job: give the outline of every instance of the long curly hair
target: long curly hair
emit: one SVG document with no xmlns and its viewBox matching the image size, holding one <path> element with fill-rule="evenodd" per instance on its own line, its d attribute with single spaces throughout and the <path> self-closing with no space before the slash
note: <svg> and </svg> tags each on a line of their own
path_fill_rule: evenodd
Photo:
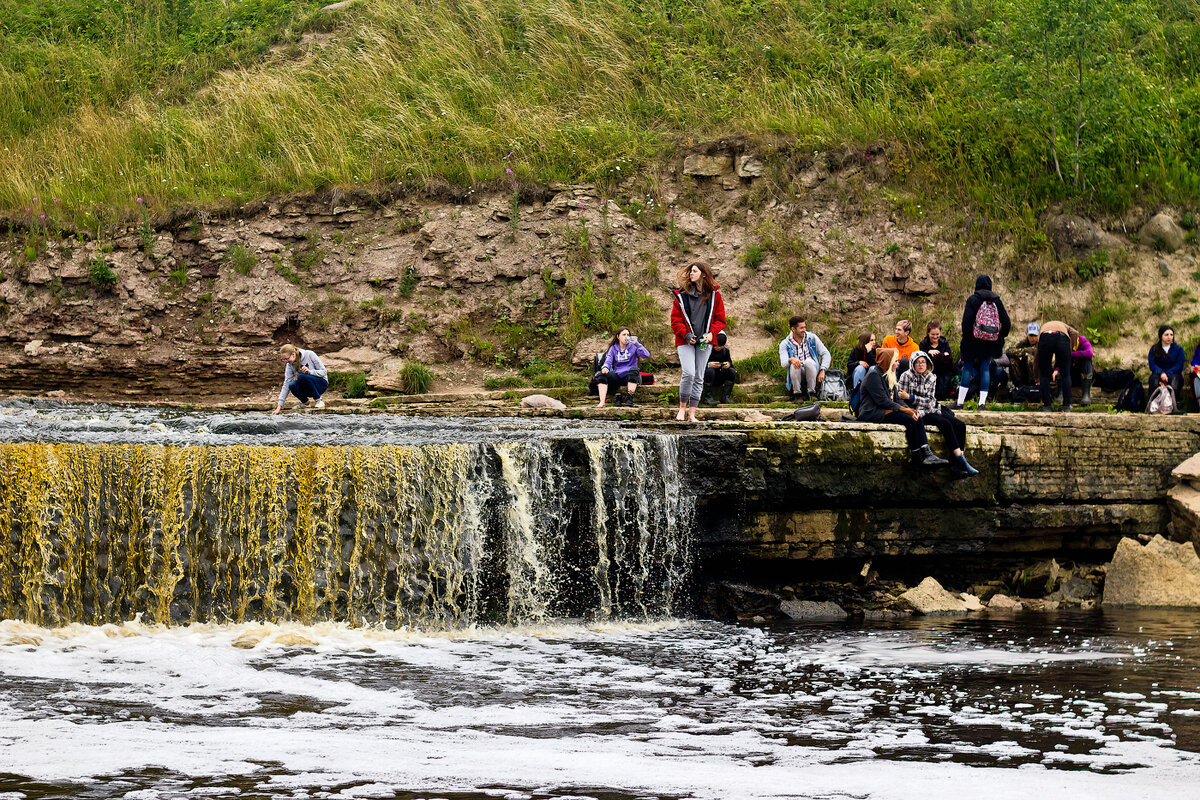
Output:
<svg viewBox="0 0 1200 800">
<path fill-rule="evenodd" d="M 697 288 L 702 296 L 706 298 L 714 292 L 716 286 L 714 273 L 706 263 L 697 262 L 683 267 L 677 274 L 678 289 L 686 292 L 691 283 L 690 272 L 693 265 L 701 270 L 701 277 Z"/>
</svg>

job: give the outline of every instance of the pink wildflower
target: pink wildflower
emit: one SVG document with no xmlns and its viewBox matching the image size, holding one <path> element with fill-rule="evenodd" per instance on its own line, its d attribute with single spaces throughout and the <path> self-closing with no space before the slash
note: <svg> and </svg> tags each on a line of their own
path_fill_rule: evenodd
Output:
<svg viewBox="0 0 1200 800">
<path fill-rule="evenodd" d="M 508 174 L 512 174 L 513 172 L 514 171 L 510 168 L 506 168 L 506 173 Z"/>
<path fill-rule="evenodd" d="M 139 197 L 135 199 L 138 204 L 142 204 L 143 203 L 143 199 L 142 197 Z"/>
</svg>

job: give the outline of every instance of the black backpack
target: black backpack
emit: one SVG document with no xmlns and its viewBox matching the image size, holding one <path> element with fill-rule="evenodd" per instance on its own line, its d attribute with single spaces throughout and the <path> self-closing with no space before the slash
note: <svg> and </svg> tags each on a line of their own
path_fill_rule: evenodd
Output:
<svg viewBox="0 0 1200 800">
<path fill-rule="evenodd" d="M 1033 386 L 1024 386 L 1015 388 L 1012 393 L 1012 400 L 1016 403 L 1022 403 L 1026 404 L 1037 403 L 1041 401 L 1040 387 L 1035 385 Z"/>
<path fill-rule="evenodd" d="M 1118 396 L 1115 406 L 1117 411 L 1144 412 L 1146 405 L 1146 394 L 1142 383 L 1135 377 L 1126 384 Z"/>
<path fill-rule="evenodd" d="M 1124 369 L 1118 370 L 1104 370 L 1095 372 L 1094 381 L 1096 386 L 1103 390 L 1112 392 L 1121 390 L 1127 386 L 1131 381 L 1135 379 L 1135 374 L 1132 370 Z"/>
</svg>

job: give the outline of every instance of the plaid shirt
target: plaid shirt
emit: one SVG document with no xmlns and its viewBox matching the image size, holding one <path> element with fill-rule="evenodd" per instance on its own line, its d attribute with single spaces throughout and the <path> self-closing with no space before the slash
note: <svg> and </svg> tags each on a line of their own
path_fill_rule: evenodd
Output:
<svg viewBox="0 0 1200 800">
<path fill-rule="evenodd" d="M 938 404 L 935 394 L 936 390 L 936 378 L 932 372 L 927 372 L 923 377 L 910 368 L 899 377 L 898 388 L 910 395 L 909 402 L 917 411 L 919 416 L 937 412 Z"/>
</svg>

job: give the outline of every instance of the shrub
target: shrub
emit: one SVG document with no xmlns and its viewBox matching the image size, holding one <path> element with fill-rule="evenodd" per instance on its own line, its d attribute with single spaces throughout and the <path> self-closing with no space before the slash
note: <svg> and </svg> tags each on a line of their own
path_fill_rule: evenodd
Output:
<svg viewBox="0 0 1200 800">
<path fill-rule="evenodd" d="M 491 377 L 484 380 L 484 388 L 488 390 L 510 389 L 526 387 L 527 383 L 522 377 L 510 375 L 511 376 Z"/>
<path fill-rule="evenodd" d="M 429 391 L 434 379 L 434 374 L 430 368 L 420 362 L 410 362 L 403 367 L 400 374 L 401 384 L 401 393 L 406 395 L 415 394 L 423 394 Z"/>
<path fill-rule="evenodd" d="M 92 260 L 89 265 L 89 280 L 92 285 L 100 289 L 107 290 L 112 288 L 118 282 L 118 275 L 112 270 L 107 261 L 102 255 L 98 254 Z"/>
<path fill-rule="evenodd" d="M 255 255 L 247 248 L 240 244 L 235 244 L 226 252 L 226 260 L 230 267 L 236 272 L 242 275 L 248 275 L 257 262 Z"/>
<path fill-rule="evenodd" d="M 331 372 L 329 383 L 331 389 L 340 390 L 344 398 L 361 398 L 365 396 L 368 384 L 367 377 L 363 372 Z"/>
<path fill-rule="evenodd" d="M 749 269 L 755 269 L 761 265 L 765 258 L 765 249 L 761 244 L 757 243 L 749 247 L 743 257 L 743 265 Z"/>
</svg>

